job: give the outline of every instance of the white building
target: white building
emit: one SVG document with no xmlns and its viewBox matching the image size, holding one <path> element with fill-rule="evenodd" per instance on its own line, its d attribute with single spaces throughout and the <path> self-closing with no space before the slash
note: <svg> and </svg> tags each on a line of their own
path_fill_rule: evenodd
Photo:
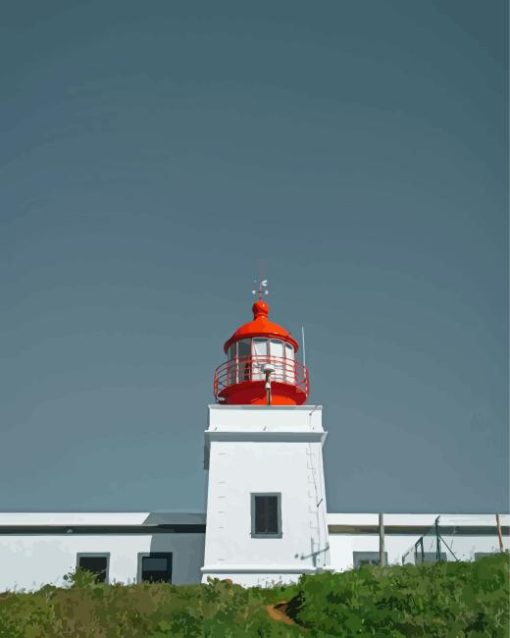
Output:
<svg viewBox="0 0 510 638">
<path fill-rule="evenodd" d="M 64 576 L 80 565 L 97 573 L 100 580 L 127 583 L 162 580 L 179 584 L 204 582 L 210 577 L 227 578 L 246 586 L 296 580 L 302 574 L 332 569 L 340 571 L 379 560 L 379 514 L 327 514 L 322 448 L 327 434 L 322 425 L 322 406 L 305 404 L 308 394 L 308 370 L 296 360 L 298 344 L 286 330 L 269 320 L 269 306 L 260 299 L 253 306 L 254 320 L 240 327 L 224 345 L 228 360 L 216 370 L 214 388 L 217 403 L 209 407 L 209 420 L 205 435 L 204 469 L 208 472 L 207 514 L 95 513 L 0 513 L 0 589 L 34 589 L 48 583 L 62 585 Z M 384 518 L 386 560 L 387 564 L 428 560 L 472 560 L 481 554 L 500 551 L 501 542 L 508 550 L 510 515 L 500 516 L 502 539 L 498 537 L 495 515 L 441 515 L 435 535 L 436 514 L 388 514 Z"/>
<path fill-rule="evenodd" d="M 133 583 L 152 578 L 171 580 L 174 584 L 197 583 L 201 581 L 206 541 L 206 517 L 198 514 L 102 513 L 69 514 L 55 513 L 11 513 L 0 515 L 0 592 L 9 589 L 36 589 L 47 583 L 62 585 L 64 575 L 72 571 L 80 564 L 104 572 L 107 582 Z M 367 562 L 379 562 L 378 514 L 327 514 L 330 565 L 335 570 L 342 571 Z M 443 515 L 457 530 L 453 537 L 450 533 L 445 539 L 452 547 L 456 557 L 461 560 L 472 560 L 480 554 L 499 551 L 494 515 Z M 400 564 L 405 553 L 434 526 L 435 514 L 388 514 L 384 516 L 386 556 L 388 564 Z M 508 535 L 510 516 L 501 516 L 504 546 L 509 549 Z M 217 576 L 239 580 L 237 570 L 218 572 Z M 276 582 L 283 571 L 278 556 L 272 576 Z M 293 576 L 310 570 L 306 554 L 300 572 L 284 571 Z M 442 546 L 442 559 L 454 560 L 453 556 Z M 425 561 L 434 556 L 434 550 L 430 547 L 426 550 Z M 243 536 L 250 534 L 249 519 Z M 285 543 L 285 528 L 281 540 Z M 251 576 L 252 583 L 259 579 Z M 433 545 L 436 539 L 429 537 Z"/>
</svg>

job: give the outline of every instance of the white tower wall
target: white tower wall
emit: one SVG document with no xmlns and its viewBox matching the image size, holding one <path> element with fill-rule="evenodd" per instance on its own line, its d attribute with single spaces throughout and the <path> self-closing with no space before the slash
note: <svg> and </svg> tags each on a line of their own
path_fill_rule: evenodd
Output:
<svg viewBox="0 0 510 638">
<path fill-rule="evenodd" d="M 202 572 L 204 583 L 208 577 L 226 578 L 243 585 L 265 585 L 274 582 L 293 582 L 303 573 L 313 573 L 329 567 L 329 546 L 326 516 L 326 505 L 322 449 L 326 434 L 322 426 L 322 406 L 235 406 L 211 405 L 209 409 L 209 426 L 205 434 L 205 465 L 209 472 L 205 556 Z M 280 494 L 281 512 L 281 537 L 257 537 L 252 532 L 252 494 Z"/>
</svg>

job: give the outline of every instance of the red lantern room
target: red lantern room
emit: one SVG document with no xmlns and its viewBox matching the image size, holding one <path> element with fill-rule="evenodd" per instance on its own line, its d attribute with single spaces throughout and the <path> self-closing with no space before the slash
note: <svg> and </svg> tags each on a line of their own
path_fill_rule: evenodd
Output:
<svg viewBox="0 0 510 638">
<path fill-rule="evenodd" d="M 214 393 L 218 403 L 242 405 L 252 404 L 287 405 L 300 405 L 306 402 L 309 392 L 308 372 L 305 366 L 295 359 L 299 345 L 289 332 L 269 319 L 269 305 L 260 299 L 253 304 L 253 320 L 241 326 L 225 343 L 224 348 L 228 360 L 216 369 L 214 377 Z"/>
</svg>

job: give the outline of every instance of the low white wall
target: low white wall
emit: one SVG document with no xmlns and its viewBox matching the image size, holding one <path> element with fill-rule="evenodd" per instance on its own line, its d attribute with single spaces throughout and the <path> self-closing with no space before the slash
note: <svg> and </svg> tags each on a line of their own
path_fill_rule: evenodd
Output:
<svg viewBox="0 0 510 638">
<path fill-rule="evenodd" d="M 379 552 L 379 535 L 329 534 L 331 565 L 335 571 L 345 571 L 353 568 L 353 552 Z M 474 560 L 476 552 L 499 552 L 499 546 L 497 536 L 458 536 L 454 538 L 445 536 L 445 540 L 459 560 Z M 414 544 L 418 540 L 419 534 L 414 537 L 410 535 L 385 535 L 385 550 L 387 554 L 388 564 L 402 564 L 402 557 Z M 424 552 L 435 552 L 435 539 L 430 539 L 429 543 L 424 544 Z M 447 556 L 447 560 L 455 560 L 449 552 L 442 544 L 441 549 Z M 510 549 L 509 537 L 504 537 L 503 542 L 505 548 Z"/>
<path fill-rule="evenodd" d="M 499 542 L 497 536 L 466 536 L 444 535 L 443 540 L 451 551 L 448 550 L 442 542 L 441 545 L 441 552 L 444 553 L 448 561 L 457 559 L 464 561 L 470 561 L 475 559 L 477 553 L 496 553 L 500 551 Z M 423 540 L 423 546 L 424 552 L 434 552 L 436 547 L 436 538 L 428 536 Z M 510 545 L 508 537 L 503 537 L 503 545 L 505 549 L 509 549 Z M 411 543 L 409 549 L 413 549 Z"/>
<path fill-rule="evenodd" d="M 78 553 L 110 553 L 109 582 L 136 583 L 138 568 L 138 554 L 153 552 L 173 552 L 172 582 L 176 584 L 199 583 L 201 578 L 200 569 L 203 563 L 204 541 L 204 534 L 196 533 L 181 533 L 169 534 L 160 533 L 152 535 L 126 534 L 82 535 L 78 534 L 58 535 L 0 535 L 0 591 L 19 589 L 34 590 L 46 584 L 64 585 L 63 576 L 76 568 Z"/>
</svg>

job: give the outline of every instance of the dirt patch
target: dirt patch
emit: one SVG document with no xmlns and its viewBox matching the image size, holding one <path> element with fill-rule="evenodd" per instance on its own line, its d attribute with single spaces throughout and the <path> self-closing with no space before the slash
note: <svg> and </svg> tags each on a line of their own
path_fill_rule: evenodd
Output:
<svg viewBox="0 0 510 638">
<path fill-rule="evenodd" d="M 270 618 L 275 621 L 282 622 L 288 625 L 293 625 L 296 623 L 286 614 L 287 610 L 288 602 L 284 601 L 274 605 L 267 605 L 266 610 Z"/>
</svg>

